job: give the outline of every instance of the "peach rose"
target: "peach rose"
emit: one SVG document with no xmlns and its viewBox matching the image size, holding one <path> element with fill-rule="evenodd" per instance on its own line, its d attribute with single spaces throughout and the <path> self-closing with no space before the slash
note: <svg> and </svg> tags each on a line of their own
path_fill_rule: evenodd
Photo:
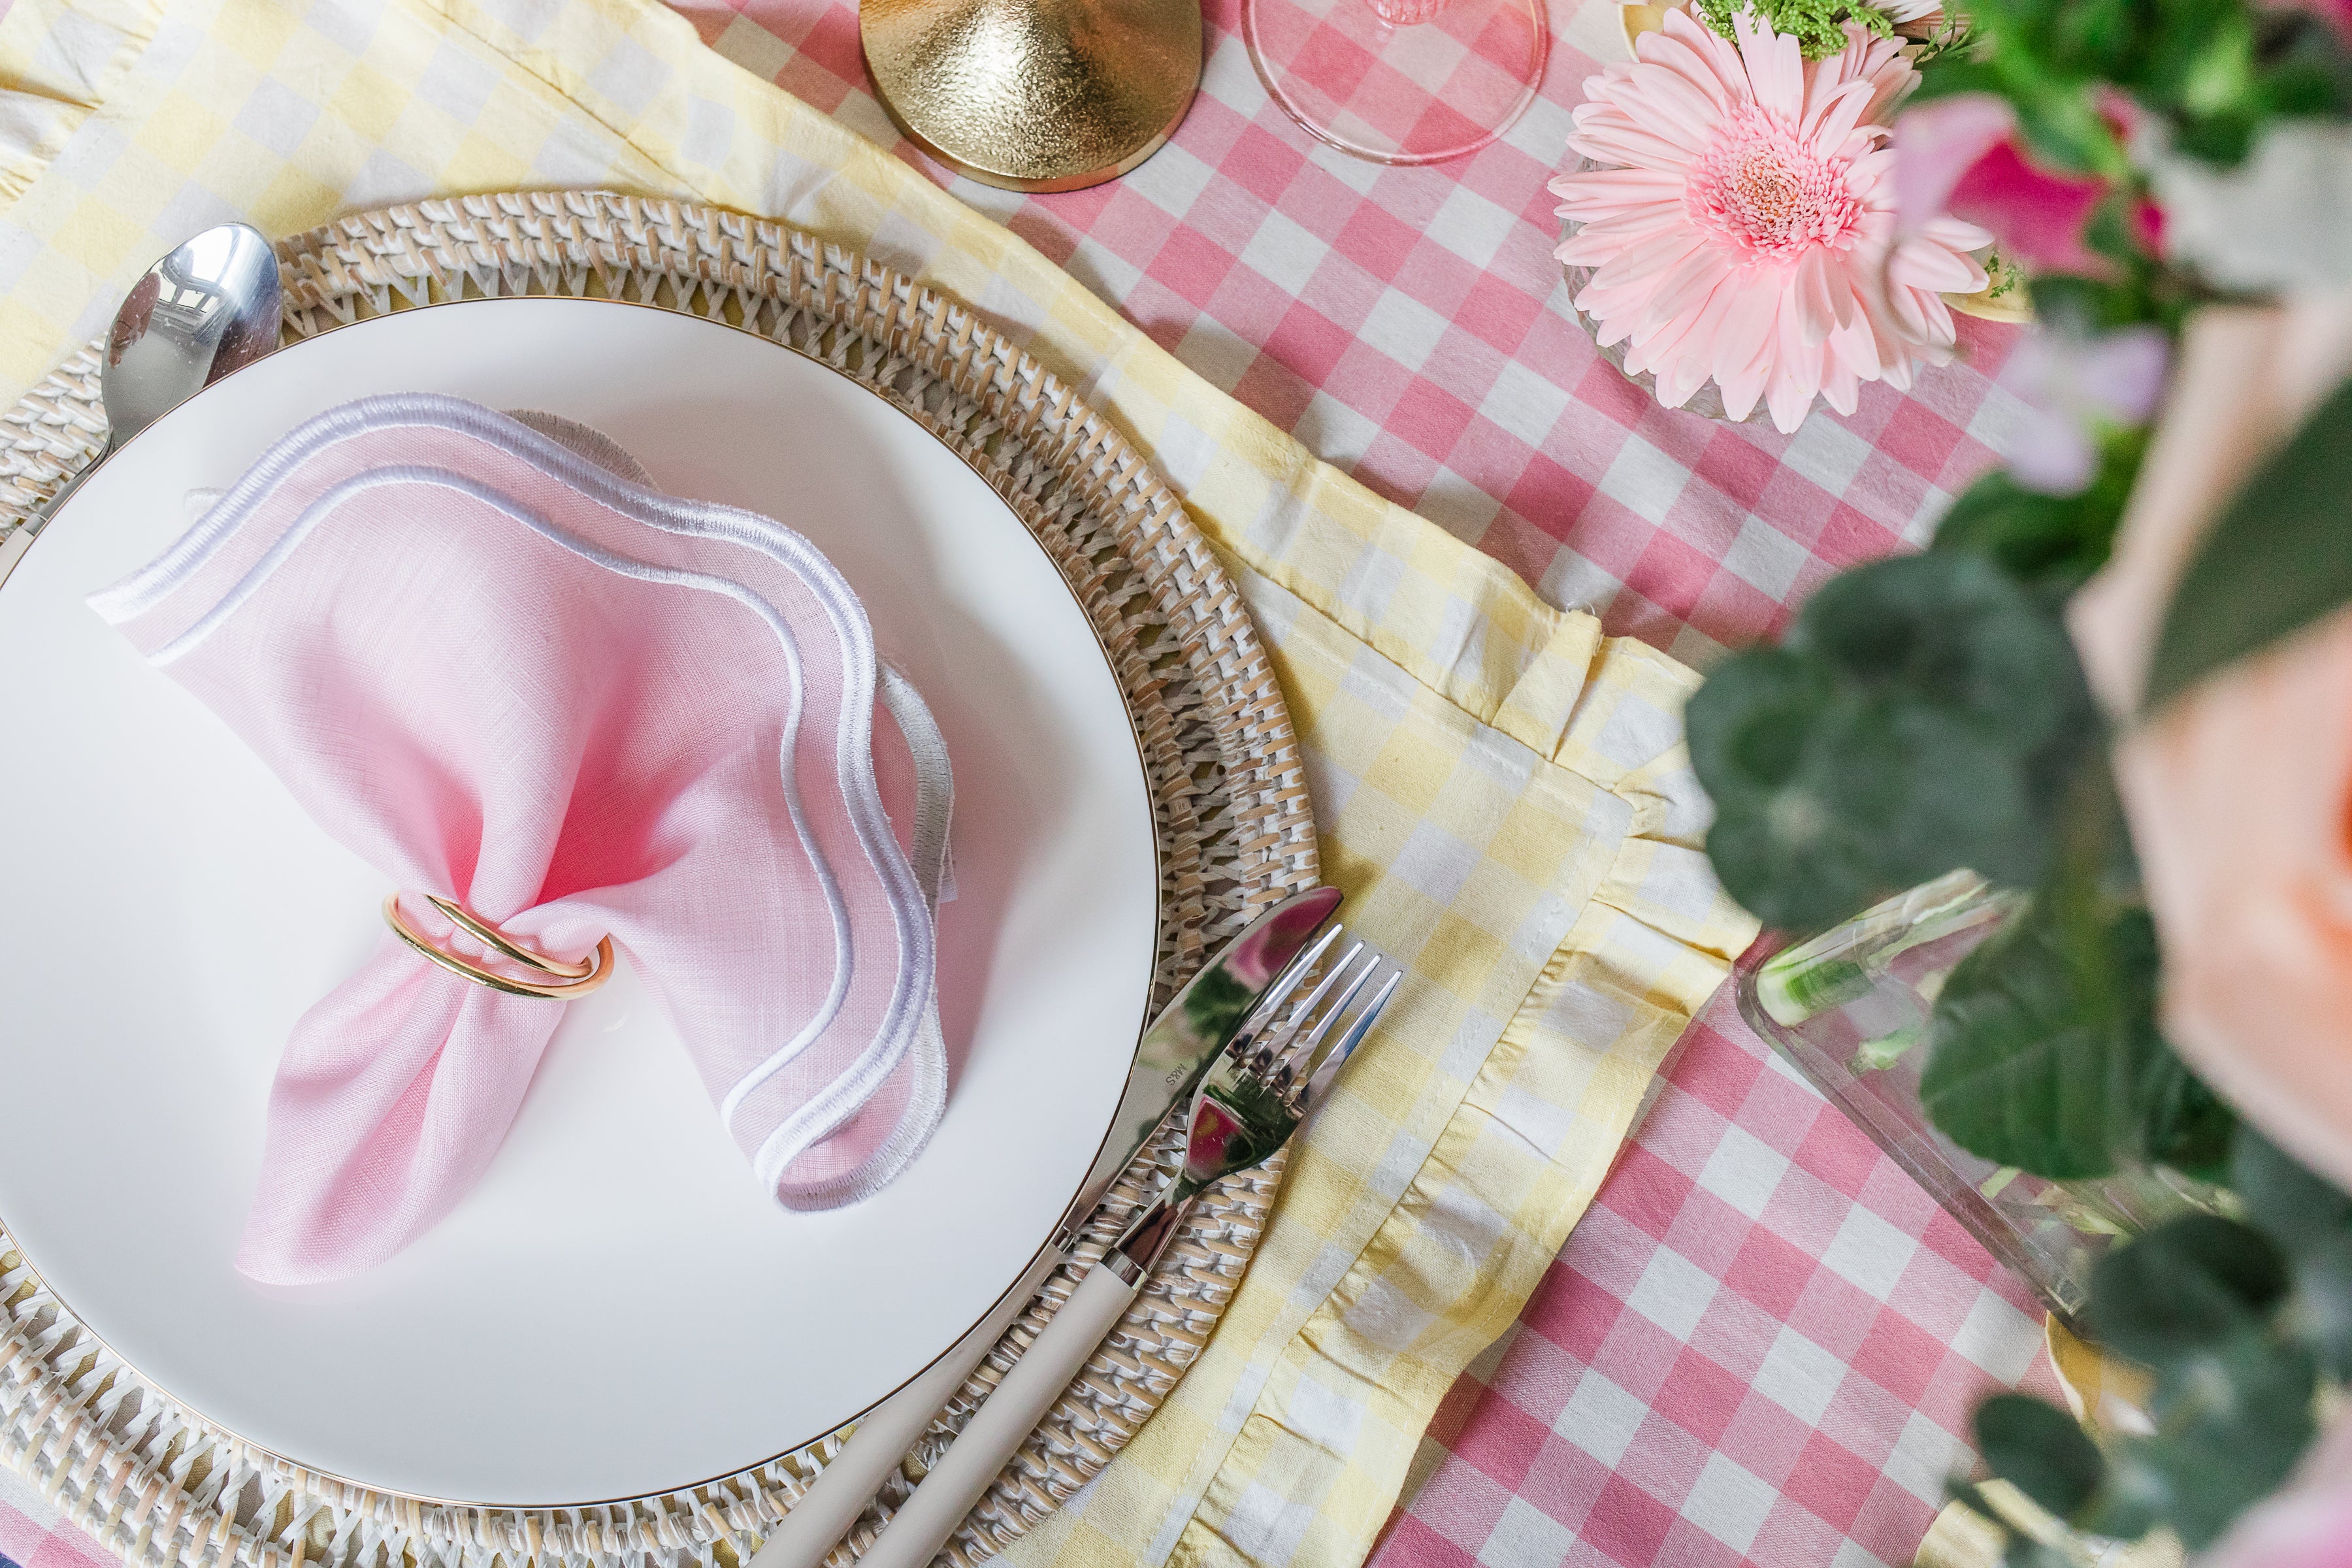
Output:
<svg viewBox="0 0 2352 1568">
<path fill-rule="evenodd" d="M 2168 1037 L 2215 1089 L 2306 1163 L 2352 1188 L 2352 609 L 2344 610 L 2207 680 L 2124 735 L 2116 770 L 2160 937 L 2164 962 L 2163 1024 Z M 2231 494 L 2352 367 L 2352 294 L 2274 309 L 2210 309 L 2189 322 L 2169 403 L 2126 514 L 2114 561 L 2070 605 L 2069 623 L 2095 690 L 2116 715 L 2132 713 L 2172 584 Z"/>
</svg>

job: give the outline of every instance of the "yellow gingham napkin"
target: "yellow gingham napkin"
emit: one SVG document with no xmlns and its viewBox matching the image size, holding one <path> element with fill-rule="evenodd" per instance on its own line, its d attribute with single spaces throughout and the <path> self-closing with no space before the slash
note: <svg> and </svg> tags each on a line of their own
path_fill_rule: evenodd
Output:
<svg viewBox="0 0 2352 1568">
<path fill-rule="evenodd" d="M 1679 710 L 1696 678 L 1668 658 L 1543 604 L 1509 569 L 1361 488 L 1179 363 L 1066 273 L 874 145 L 701 47 L 688 24 L 649 0 L 16 0 L 0 25 L 0 393 L 10 400 L 101 326 L 137 272 L 195 226 L 236 216 L 280 235 L 385 203 L 551 184 L 690 197 L 808 228 L 975 304 L 1110 418 L 1157 463 L 1243 584 L 1304 742 L 1326 876 L 1347 891 L 1349 921 L 1413 976 L 1294 1158 L 1275 1221 L 1208 1349 L 1151 1421 L 1097 1481 L 1013 1552 L 1014 1562 L 1358 1564 L 1380 1531 L 1435 1404 L 1465 1364 L 1508 1325 L 1597 1188 L 1666 1051 L 1752 933 L 1697 853 L 1705 813 L 1681 742 Z"/>
</svg>

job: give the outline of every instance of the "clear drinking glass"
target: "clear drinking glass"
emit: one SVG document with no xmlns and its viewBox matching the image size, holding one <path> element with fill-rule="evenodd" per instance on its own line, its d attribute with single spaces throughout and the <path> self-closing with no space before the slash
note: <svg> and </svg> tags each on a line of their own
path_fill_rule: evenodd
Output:
<svg viewBox="0 0 2352 1568">
<path fill-rule="evenodd" d="M 1822 934 L 1792 945 L 1769 933 L 1736 966 L 1735 994 L 1748 1023 L 2007 1266 L 2028 1281 L 2071 1330 L 2086 1296 L 2090 1269 L 2113 1239 L 2216 1201 L 2214 1189 L 2160 1168 L 2134 1169 L 2094 1180 L 2053 1182 L 1990 1163 L 1958 1147 L 1930 1123 L 1920 1102 L 1919 1081 L 1933 1005 L 1946 978 L 1964 956 L 2022 907 L 2022 899 L 1961 870 L 1924 885 Z"/>
<path fill-rule="evenodd" d="M 1273 100 L 1311 133 L 1349 154 L 1384 164 L 1423 164 L 1467 155 L 1495 141 L 1525 111 L 1541 84 L 1550 38 L 1542 0 L 1243 0 L 1242 23 L 1250 58 Z"/>
</svg>

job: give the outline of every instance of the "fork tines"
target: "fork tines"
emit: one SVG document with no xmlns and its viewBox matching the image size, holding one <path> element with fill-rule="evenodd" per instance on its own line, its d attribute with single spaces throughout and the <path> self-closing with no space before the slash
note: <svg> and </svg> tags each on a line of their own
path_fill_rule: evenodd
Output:
<svg viewBox="0 0 2352 1568">
<path fill-rule="evenodd" d="M 1242 1069 L 1285 1100 L 1295 1114 L 1303 1114 L 1309 1104 L 1326 1090 L 1343 1063 L 1370 1031 L 1402 978 L 1402 969 L 1392 969 L 1375 994 L 1350 1016 L 1349 1010 L 1382 967 L 1381 956 L 1358 941 L 1329 969 L 1317 985 L 1277 1024 L 1266 1029 L 1263 1041 L 1244 1061 Z M 1318 949 L 1338 934 L 1336 926 Z"/>
</svg>

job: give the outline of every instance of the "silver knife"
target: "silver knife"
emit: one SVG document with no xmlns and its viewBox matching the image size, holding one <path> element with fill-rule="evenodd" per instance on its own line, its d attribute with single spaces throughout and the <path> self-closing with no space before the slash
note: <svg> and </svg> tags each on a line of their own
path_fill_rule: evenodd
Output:
<svg viewBox="0 0 2352 1568">
<path fill-rule="evenodd" d="M 817 1568 L 962 1384 L 1055 1270 L 1063 1266 L 1108 1189 L 1160 1127 L 1171 1109 L 1186 1107 L 1202 1077 L 1229 1045 L 1245 1045 L 1271 1021 L 1324 944 L 1313 942 L 1341 901 L 1338 889 L 1320 887 L 1289 897 L 1258 917 L 1186 984 L 1144 1032 L 1117 1111 L 1084 1184 L 1045 1247 L 988 1316 L 938 1361 L 862 1418 L 846 1444 L 768 1536 L 748 1568 Z"/>
</svg>

